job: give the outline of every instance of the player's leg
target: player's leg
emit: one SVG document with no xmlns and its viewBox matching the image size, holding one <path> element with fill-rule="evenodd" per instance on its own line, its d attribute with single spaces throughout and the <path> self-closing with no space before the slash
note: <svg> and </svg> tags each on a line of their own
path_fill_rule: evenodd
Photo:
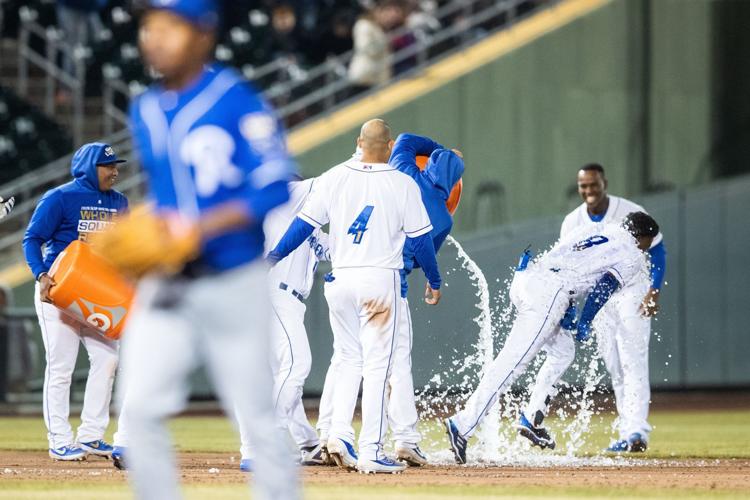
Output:
<svg viewBox="0 0 750 500">
<path fill-rule="evenodd" d="M 166 426 L 167 418 L 183 409 L 189 395 L 188 375 L 196 365 L 196 351 L 200 349 L 193 326 L 194 317 L 189 309 L 179 305 L 156 307 L 153 300 L 157 291 L 164 293 L 170 288 L 163 282 L 150 280 L 140 285 L 135 306 L 122 340 L 121 377 L 118 383 L 118 392 L 123 396 L 124 419 L 128 432 L 127 466 L 130 472 L 128 476 L 138 499 L 170 499 L 179 497 L 178 479 L 172 444 Z M 172 289 L 176 298 L 190 293 L 191 283 L 184 283 Z"/>
<path fill-rule="evenodd" d="M 527 404 L 523 410 L 517 427 L 521 435 L 531 440 L 533 444 L 541 447 L 554 449 L 555 441 L 541 424 L 548 413 L 549 405 L 557 393 L 556 385 L 573 362 L 575 358 L 575 341 L 570 333 L 558 327 L 543 348 L 546 353 L 546 358 L 536 377 L 531 395 Z"/>
<path fill-rule="evenodd" d="M 623 373 L 616 340 L 616 331 L 619 327 L 619 316 L 615 303 L 618 297 L 613 297 L 602 309 L 594 320 L 594 330 L 596 335 L 597 349 L 609 374 L 614 394 L 617 413 L 615 424 L 619 430 L 621 426 L 622 405 L 624 401 L 623 394 Z M 620 435 L 617 441 L 610 444 L 608 451 L 624 451 L 627 446 L 627 436 Z"/>
<path fill-rule="evenodd" d="M 619 327 L 615 333 L 615 337 L 622 375 L 622 390 L 619 396 L 623 400 L 618 406 L 620 422 L 620 433 L 622 437 L 627 437 L 631 451 L 645 451 L 651 427 L 647 420 L 649 411 L 650 389 L 648 357 L 651 328 L 651 319 L 642 316 L 639 309 L 642 298 L 645 294 L 638 289 L 623 295 L 616 303 L 620 319 Z M 630 441 L 640 441 L 634 444 Z M 637 434 L 641 437 L 632 437 Z"/>
<path fill-rule="evenodd" d="M 538 274 L 520 276 L 517 272 L 514 286 L 518 291 L 514 300 L 517 311 L 517 315 L 512 328 L 500 352 L 482 378 L 478 386 L 467 402 L 464 409 L 451 418 L 462 438 L 466 439 L 474 433 L 481 420 L 497 400 L 498 396 L 506 391 L 517 377 L 521 375 L 529 363 L 557 329 L 568 302 L 568 295 L 557 282 L 545 283 Z"/>
<path fill-rule="evenodd" d="M 40 302 L 37 284 L 35 291 L 35 305 L 45 349 L 46 362 L 43 391 L 43 413 L 50 450 L 63 450 L 67 447 L 72 447 L 74 442 L 73 432 L 69 420 L 70 387 L 80 342 L 76 325 L 70 320 L 66 322 L 60 311 L 52 305 Z M 62 451 L 57 454 L 66 455 L 57 458 L 83 459 L 84 452 L 75 446 L 75 450 L 68 452 Z"/>
<path fill-rule="evenodd" d="M 331 420 L 328 432 L 327 448 L 330 455 L 339 466 L 353 468 L 356 464 L 357 456 L 354 450 L 354 432 L 352 421 L 362 378 L 362 353 L 359 337 L 359 329 L 358 304 L 356 292 L 361 283 L 346 270 L 337 270 L 333 281 L 327 282 L 324 287 L 326 300 L 329 308 L 329 316 L 334 339 L 334 348 L 336 363 L 335 382 L 332 386 L 331 401 Z"/>
<path fill-rule="evenodd" d="M 110 405 L 115 374 L 118 363 L 118 342 L 106 338 L 89 328 L 81 328 L 81 341 L 87 350 L 90 366 L 84 396 L 84 401 L 81 416 L 81 424 L 78 429 L 78 441 L 87 452 L 100 456 L 111 456 L 112 446 L 102 441 L 109 422 Z"/>
<path fill-rule="evenodd" d="M 408 300 L 400 297 L 399 304 L 401 308 L 398 318 L 397 339 L 393 357 L 392 370 L 389 381 L 390 391 L 388 397 L 388 416 L 390 425 L 395 443 L 397 458 L 402 459 L 408 463 L 417 466 L 427 464 L 427 459 L 418 447 L 422 435 L 417 431 L 418 416 L 416 407 L 413 383 L 411 352 L 412 348 L 413 332 Z"/>
<path fill-rule="evenodd" d="M 362 347 L 363 364 L 362 413 L 362 426 L 359 439 L 359 451 L 358 470 L 368 472 L 400 471 L 405 467 L 392 461 L 383 455 L 382 446 L 388 423 L 386 413 L 386 395 L 396 343 L 396 328 L 401 310 L 400 300 L 400 277 L 397 272 L 388 270 L 360 270 L 358 294 L 361 306 L 359 314 L 360 320 L 360 340 Z"/>
<path fill-rule="evenodd" d="M 303 387 L 311 368 L 312 359 L 304 323 L 305 305 L 292 295 L 282 290 L 273 290 L 271 294 L 273 333 L 275 343 L 280 344 L 275 350 L 280 360 L 274 378 L 273 392 L 275 408 L 280 424 L 289 431 L 298 447 L 304 449 L 317 446 L 319 442 L 317 434 L 306 418 L 302 404 Z"/>
<path fill-rule="evenodd" d="M 264 263 L 258 262 L 200 280 L 196 287 L 196 292 L 190 299 L 193 308 L 200 312 L 200 341 L 206 355 L 209 372 L 226 411 L 235 409 L 249 425 L 247 429 L 254 451 L 253 469 L 255 494 L 262 499 L 293 499 L 298 497 L 296 467 L 285 443 L 285 437 L 277 423 L 273 403 L 273 375 L 268 361 L 270 354 L 269 312 L 271 307 L 266 286 L 267 268 Z M 215 300 L 221 290 L 221 301 Z"/>
<path fill-rule="evenodd" d="M 337 355 L 334 349 L 326 375 L 324 382 L 323 390 L 320 398 L 318 419 L 316 425 L 321 443 L 324 448 L 325 460 L 328 454 L 327 445 L 333 410 L 333 396 L 335 384 L 339 377 L 338 374 L 339 363 Z M 328 464 L 332 464 L 330 460 L 327 460 Z"/>
</svg>

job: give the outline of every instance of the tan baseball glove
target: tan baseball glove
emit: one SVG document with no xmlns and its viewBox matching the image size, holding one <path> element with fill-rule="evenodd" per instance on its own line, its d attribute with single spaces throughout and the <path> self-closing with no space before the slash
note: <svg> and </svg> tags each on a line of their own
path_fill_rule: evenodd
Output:
<svg viewBox="0 0 750 500">
<path fill-rule="evenodd" d="M 132 278 L 139 278 L 147 274 L 173 274 L 181 270 L 184 264 L 198 256 L 200 248 L 200 233 L 196 224 L 185 220 L 177 215 L 166 215 L 156 214 L 147 207 L 138 207 L 123 217 L 117 219 L 108 229 L 92 236 L 89 240 L 95 252 L 103 257 L 124 274 Z"/>
</svg>

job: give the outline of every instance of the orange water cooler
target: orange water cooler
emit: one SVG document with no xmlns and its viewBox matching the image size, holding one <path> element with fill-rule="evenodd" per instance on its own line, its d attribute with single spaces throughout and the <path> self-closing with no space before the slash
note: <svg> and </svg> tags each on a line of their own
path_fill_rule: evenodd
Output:
<svg viewBox="0 0 750 500">
<path fill-rule="evenodd" d="M 79 320 L 92 326 L 104 336 L 111 339 L 119 339 L 130 309 L 134 293 L 133 286 L 103 259 L 92 252 L 89 244 L 76 240 L 58 255 L 49 272 L 56 284 L 49 292 L 55 306 Z"/>
<path fill-rule="evenodd" d="M 454 215 L 459 204 L 462 192 L 462 179 L 459 179 L 453 187 L 448 199 L 446 201 L 446 206 L 450 214 Z M 420 170 L 424 170 L 429 159 L 429 157 L 424 155 L 418 155 L 416 158 L 416 163 Z"/>
</svg>

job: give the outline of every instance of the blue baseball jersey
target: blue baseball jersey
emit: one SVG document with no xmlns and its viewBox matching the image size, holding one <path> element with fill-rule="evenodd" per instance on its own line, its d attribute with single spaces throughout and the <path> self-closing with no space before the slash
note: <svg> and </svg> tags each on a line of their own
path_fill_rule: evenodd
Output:
<svg viewBox="0 0 750 500">
<path fill-rule="evenodd" d="M 284 132 L 271 108 L 253 88 L 233 69 L 215 64 L 206 67 L 197 80 L 185 89 L 173 91 L 156 84 L 131 103 L 130 114 L 131 126 L 140 160 L 148 178 L 149 195 L 159 210 L 180 212 L 185 217 L 196 219 L 203 213 L 228 202 L 240 202 L 256 222 L 252 225 L 235 229 L 204 242 L 201 255 L 195 264 L 210 271 L 222 271 L 247 263 L 262 255 L 264 243 L 262 224 L 265 215 L 273 208 L 287 201 L 289 196 L 287 183 L 295 168 L 286 151 Z"/>
<path fill-rule="evenodd" d="M 24 236 L 23 247 L 26 260 L 35 278 L 40 274 L 49 270 L 56 257 L 73 241 L 77 239 L 85 240 L 90 233 L 101 231 L 110 223 L 114 215 L 127 210 L 129 200 L 121 193 L 114 190 L 100 191 L 96 163 L 103 144 L 93 143 L 81 147 L 74 156 L 71 165 L 71 170 L 74 180 L 45 193 L 34 211 Z"/>
<path fill-rule="evenodd" d="M 395 142 L 389 163 L 398 170 L 414 178 L 420 189 L 421 196 L 433 228 L 430 234 L 436 254 L 450 232 L 453 224 L 453 219 L 446 206 L 446 202 L 453 187 L 463 175 L 464 167 L 463 160 L 454 153 L 431 139 L 411 134 L 400 134 Z M 407 286 L 406 276 L 417 266 L 412 245 L 408 240 L 404 250 L 404 267 L 402 271 L 402 296 L 406 296 Z M 416 156 L 430 156 L 425 169 L 421 172 L 416 163 Z"/>
</svg>

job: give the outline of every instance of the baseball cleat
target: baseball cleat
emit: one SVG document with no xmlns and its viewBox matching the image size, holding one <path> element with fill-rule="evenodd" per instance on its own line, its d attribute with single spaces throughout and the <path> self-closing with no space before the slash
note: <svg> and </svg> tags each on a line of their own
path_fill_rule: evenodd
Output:
<svg viewBox="0 0 750 500">
<path fill-rule="evenodd" d="M 107 458 L 111 456 L 114 448 L 109 444 L 102 440 L 97 440 L 89 442 L 83 442 L 79 443 L 80 448 L 86 452 L 87 454 L 99 456 Z"/>
<path fill-rule="evenodd" d="M 533 445 L 538 446 L 542 449 L 548 448 L 554 450 L 556 445 L 555 441 L 544 427 L 540 426 L 535 427 L 525 416 L 522 412 L 519 421 L 514 427 L 519 431 L 519 434 L 529 440 Z"/>
<path fill-rule="evenodd" d="M 619 440 L 612 443 L 605 451 L 612 453 L 620 453 L 628 451 L 628 444 L 627 440 Z"/>
<path fill-rule="evenodd" d="M 327 445 L 323 444 L 321 446 L 321 457 L 323 461 L 323 465 L 332 466 L 336 466 L 336 464 L 333 460 L 328 451 Z"/>
<path fill-rule="evenodd" d="M 628 447 L 628 451 L 638 453 L 647 451 L 647 441 L 641 433 L 634 433 L 629 436 L 627 441 Z"/>
<path fill-rule="evenodd" d="M 385 456 L 375 460 L 358 459 L 356 466 L 359 473 L 363 474 L 378 473 L 386 473 L 395 474 L 403 472 L 406 468 L 405 464 L 397 462 Z"/>
<path fill-rule="evenodd" d="M 336 438 L 330 438 L 327 444 L 328 453 L 337 466 L 347 469 L 352 470 L 356 469 L 358 457 L 352 444 L 342 439 Z"/>
<path fill-rule="evenodd" d="M 112 457 L 114 467 L 120 470 L 126 470 L 124 459 L 125 453 L 127 448 L 123 446 L 114 446 L 113 450 L 111 454 L 111 459 Z"/>
<path fill-rule="evenodd" d="M 79 447 L 72 445 L 53 449 L 49 448 L 49 457 L 57 461 L 78 461 L 85 460 L 86 456 L 86 452 Z"/>
<path fill-rule="evenodd" d="M 323 448 L 321 444 L 319 444 L 316 446 L 305 447 L 300 450 L 301 459 L 300 464 L 304 466 L 311 466 L 324 465 L 326 464 L 325 460 L 323 456 Z"/>
<path fill-rule="evenodd" d="M 410 466 L 417 467 L 423 466 L 428 464 L 427 458 L 421 450 L 418 445 L 413 446 L 397 446 L 396 450 L 397 460 L 404 462 Z"/>
<path fill-rule="evenodd" d="M 467 440 L 461 435 L 452 419 L 448 418 L 444 422 L 449 439 L 450 445 L 454 455 L 455 459 L 458 464 L 466 464 L 466 456 Z"/>
<path fill-rule="evenodd" d="M 252 472 L 252 459 L 246 458 L 240 460 L 240 471 L 245 472 Z"/>
</svg>

